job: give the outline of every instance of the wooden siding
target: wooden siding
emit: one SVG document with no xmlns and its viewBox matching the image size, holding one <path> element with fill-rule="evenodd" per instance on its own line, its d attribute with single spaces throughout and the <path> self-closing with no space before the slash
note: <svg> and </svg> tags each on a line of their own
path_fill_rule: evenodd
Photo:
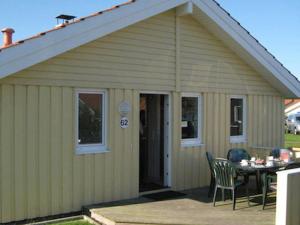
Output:
<svg viewBox="0 0 300 225">
<path fill-rule="evenodd" d="M 211 92 L 212 89 L 215 92 L 235 94 L 252 94 L 275 95 L 279 93 L 273 88 L 259 75 L 245 63 L 234 53 L 229 49 L 218 39 L 211 34 L 198 22 L 191 17 L 182 17 L 179 22 L 180 31 L 181 71 L 181 81 L 182 91 Z"/>
<path fill-rule="evenodd" d="M 172 140 L 172 188 L 176 190 L 187 189 L 207 185 L 209 180 L 208 167 L 205 156 L 205 151 L 209 151 L 218 157 L 225 157 L 228 149 L 232 147 L 244 147 L 252 151 L 252 146 L 283 146 L 283 100 L 279 93 L 219 41 L 189 17 L 176 18 L 174 9 L 75 49 L 6 78 L 0 81 L 0 222 L 5 222 L 75 211 L 80 210 L 83 205 L 119 200 L 138 196 L 139 163 L 139 91 L 144 90 L 169 92 L 171 96 Z M 76 88 L 96 88 L 108 90 L 108 142 L 109 152 L 101 154 L 75 155 L 74 138 L 75 121 L 74 96 Z M 198 93 L 203 95 L 203 122 L 202 131 L 203 147 L 181 148 L 180 140 L 181 120 L 181 91 Z M 231 94 L 242 94 L 247 96 L 248 113 L 247 144 L 229 144 L 229 99 Z M 120 118 L 118 107 L 122 99 L 131 102 L 132 110 L 129 115 L 130 125 L 128 129 L 121 129 L 118 123 Z"/>
<path fill-rule="evenodd" d="M 199 147 L 180 147 L 180 129 L 181 131 L 180 114 L 181 106 L 179 93 L 173 93 L 173 130 L 172 175 L 172 187 L 179 190 L 193 188 L 208 185 L 210 177 L 209 169 L 205 154 L 206 151 L 211 152 L 214 157 L 219 157 L 226 158 L 228 150 L 231 148 L 239 147 L 247 149 L 252 154 L 257 154 L 265 157 L 268 153 L 264 150 L 258 150 L 254 147 L 270 147 L 283 146 L 283 113 L 284 111 L 283 98 L 274 96 L 247 95 L 247 142 L 234 144 L 230 143 L 230 95 L 219 93 L 203 93 L 203 104 L 202 111 L 203 117 L 202 134 L 203 146 Z"/>
<path fill-rule="evenodd" d="M 34 66 L 2 81 L 7 82 L 35 85 L 46 85 L 59 86 L 63 85 L 85 87 L 104 87 L 151 90 L 174 90 L 175 86 L 175 10 L 173 10 L 141 22 L 122 30 L 65 53 L 47 61 Z"/>
<path fill-rule="evenodd" d="M 74 142 L 74 96 L 75 90 L 69 87 L 59 87 L 8 85 L 0 85 L 1 128 L 0 137 L 1 161 L 1 192 L 0 196 L 1 222 L 51 215 L 80 210 L 83 205 L 115 200 L 132 198 L 138 196 L 138 138 L 138 120 L 133 120 L 133 116 L 138 118 L 138 92 L 130 90 L 109 89 L 109 105 L 108 114 L 109 126 L 108 145 L 110 152 L 103 154 L 75 155 Z M 124 100 L 129 101 L 135 105 L 129 116 L 131 124 L 127 130 L 121 129 L 118 122 L 119 115 L 118 110 L 119 103 Z"/>
</svg>

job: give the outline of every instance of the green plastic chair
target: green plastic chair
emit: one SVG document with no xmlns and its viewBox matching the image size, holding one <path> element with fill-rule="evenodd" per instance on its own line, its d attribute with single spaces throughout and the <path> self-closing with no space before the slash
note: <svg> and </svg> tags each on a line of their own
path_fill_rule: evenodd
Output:
<svg viewBox="0 0 300 225">
<path fill-rule="evenodd" d="M 220 189 L 222 190 L 222 198 L 223 202 L 225 200 L 224 191 L 227 190 L 231 190 L 233 203 L 233 210 L 235 210 L 236 200 L 236 189 L 243 184 L 243 182 L 236 179 L 237 176 L 235 168 L 229 160 L 223 159 L 215 159 L 213 162 L 213 168 L 215 176 L 216 182 L 213 200 L 213 206 L 215 206 L 215 202 L 217 193 L 217 190 Z M 246 193 L 248 200 L 248 206 L 249 204 L 249 200 L 248 187 L 246 184 Z"/>
<path fill-rule="evenodd" d="M 234 148 L 229 150 L 227 155 L 227 159 L 234 163 L 238 163 L 244 159 L 246 160 L 250 160 L 251 158 L 250 154 L 244 149 L 240 148 Z M 249 176 L 255 176 L 256 182 L 257 191 L 260 192 L 259 178 L 257 173 L 255 172 L 251 172 L 247 173 L 242 173 L 238 174 L 244 177 L 244 182 L 246 185 L 249 181 Z"/>
<path fill-rule="evenodd" d="M 244 149 L 240 148 L 233 148 L 228 151 L 227 158 L 229 160 L 232 162 L 237 163 L 243 160 L 243 159 L 250 160 L 251 158 L 250 154 Z"/>
<path fill-rule="evenodd" d="M 208 197 L 212 197 L 211 196 L 214 190 L 215 184 L 215 177 L 213 169 L 213 161 L 214 159 L 211 153 L 207 152 L 206 151 L 206 156 L 209 166 L 211 174 L 210 184 L 208 193 Z"/>
</svg>

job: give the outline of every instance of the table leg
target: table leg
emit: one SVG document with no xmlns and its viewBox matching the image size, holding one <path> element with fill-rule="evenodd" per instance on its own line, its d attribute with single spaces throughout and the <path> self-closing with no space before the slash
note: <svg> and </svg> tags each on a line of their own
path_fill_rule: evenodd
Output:
<svg viewBox="0 0 300 225">
<path fill-rule="evenodd" d="M 259 195 L 262 191 L 261 187 L 262 187 L 261 177 L 261 173 L 260 170 L 257 170 L 256 175 L 256 182 L 257 192 Z"/>
</svg>

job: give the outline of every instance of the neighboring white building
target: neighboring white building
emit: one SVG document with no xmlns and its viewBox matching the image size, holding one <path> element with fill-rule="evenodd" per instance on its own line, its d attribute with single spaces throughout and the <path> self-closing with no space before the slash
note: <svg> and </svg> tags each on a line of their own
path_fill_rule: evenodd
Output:
<svg viewBox="0 0 300 225">
<path fill-rule="evenodd" d="M 288 116 L 292 114 L 294 114 L 300 112 L 300 99 L 286 99 L 285 102 L 285 115 Z"/>
</svg>

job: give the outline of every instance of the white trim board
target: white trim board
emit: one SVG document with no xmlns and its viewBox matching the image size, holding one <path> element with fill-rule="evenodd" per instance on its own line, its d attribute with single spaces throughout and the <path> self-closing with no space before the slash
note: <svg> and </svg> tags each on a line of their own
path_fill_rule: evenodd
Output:
<svg viewBox="0 0 300 225">
<path fill-rule="evenodd" d="M 212 0 L 138 0 L 135 2 L 99 15 L 87 18 L 85 20 L 69 25 L 64 28 L 49 32 L 42 36 L 27 40 L 24 43 L 1 50 L 0 55 L 0 79 L 70 50 L 143 20 L 185 4 L 186 14 L 190 14 L 201 23 L 217 37 L 222 37 L 222 41 L 259 73 L 275 88 L 281 92 L 284 97 L 291 98 L 295 98 L 300 97 L 300 84 L 296 78 L 292 75 L 244 29 L 220 7 Z"/>
</svg>

